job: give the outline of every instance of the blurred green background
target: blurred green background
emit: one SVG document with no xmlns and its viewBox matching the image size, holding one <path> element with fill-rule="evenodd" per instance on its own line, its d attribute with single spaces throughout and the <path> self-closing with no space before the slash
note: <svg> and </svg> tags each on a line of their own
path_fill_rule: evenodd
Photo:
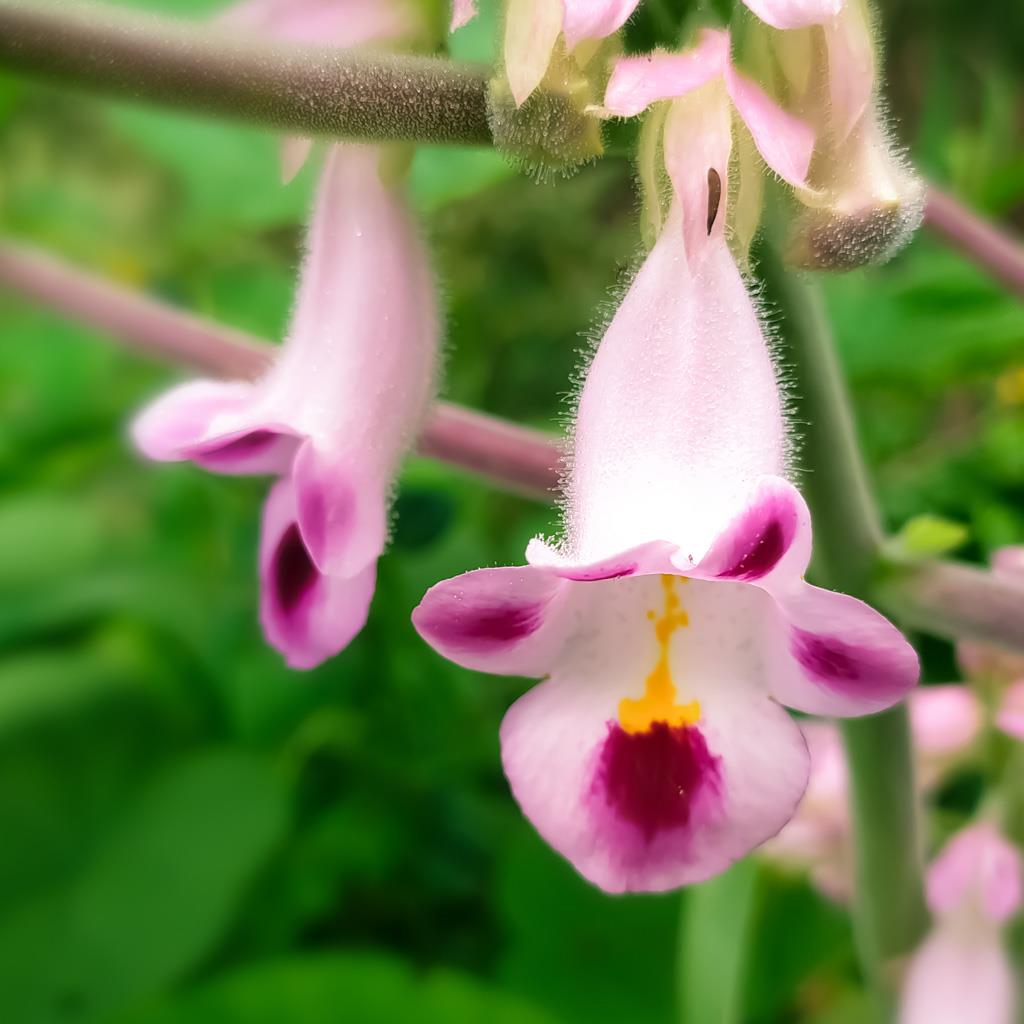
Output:
<svg viewBox="0 0 1024 1024">
<path fill-rule="evenodd" d="M 497 723 L 524 683 L 474 675 L 442 661 L 413 634 L 408 615 L 430 583 L 470 568 L 519 560 L 528 537 L 553 525 L 549 508 L 497 493 L 449 468 L 414 459 L 403 475 L 395 528 L 368 627 L 347 652 L 310 674 L 291 674 L 261 640 L 256 622 L 255 552 L 263 481 L 209 476 L 191 466 L 147 466 L 125 442 L 128 418 L 181 373 L 122 351 L 105 339 L 0 292 L 0 1019 L 11 1024 L 304 1024 L 321 1021 L 522 1024 L 644 1024 L 674 1020 L 679 913 L 691 954 L 681 974 L 687 1019 L 703 1024 L 726 989 L 739 1021 L 855 1023 L 866 1019 L 847 917 L 801 882 L 749 862 L 728 887 L 685 896 L 609 898 L 590 888 L 535 837 L 508 795 L 498 762 Z M 116 104 L 0 77 L 0 229 L 102 274 L 267 338 L 279 338 L 287 319 L 314 169 L 285 189 L 279 183 L 276 139 L 253 129 Z M 966 558 L 1024 538 L 1024 306 L 925 233 L 889 266 L 824 282 L 870 465 L 891 527 L 930 512 L 967 527 Z M 540 186 L 514 174 L 492 152 L 425 149 L 416 156 L 411 183 L 434 248 L 448 319 L 445 395 L 472 406 L 547 428 L 558 422 L 582 340 L 599 327 L 639 245 L 629 162 L 613 156 L 568 181 Z M 1024 225 L 1023 8 L 1000 0 L 886 0 L 888 70 L 899 129 L 921 169 L 979 210 Z M 487 58 L 493 20 L 486 16 L 452 42 L 458 56 Z M 923 640 L 927 677 L 951 678 L 955 670 L 947 644 Z M 198 17 L 219 7 L 216 0 L 150 0 L 145 6 Z M 751 916 L 738 928 L 727 903 L 736 886 L 754 891 Z M 647 45 L 657 26 L 645 9 L 630 28 L 632 45 Z"/>
</svg>

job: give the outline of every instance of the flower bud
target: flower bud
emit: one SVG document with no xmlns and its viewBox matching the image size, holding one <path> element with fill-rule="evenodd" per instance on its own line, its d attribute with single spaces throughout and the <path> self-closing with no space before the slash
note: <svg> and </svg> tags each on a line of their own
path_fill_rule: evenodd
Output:
<svg viewBox="0 0 1024 1024">
<path fill-rule="evenodd" d="M 786 261 L 800 268 L 845 270 L 888 259 L 907 243 L 923 218 L 925 188 L 891 138 L 878 94 L 876 41 L 867 0 L 848 0 L 841 13 L 820 25 L 784 32 L 759 24 L 749 27 L 748 54 L 762 69 L 782 104 L 814 128 L 816 143 L 805 190 L 794 192 L 799 206 L 787 241 Z"/>
</svg>

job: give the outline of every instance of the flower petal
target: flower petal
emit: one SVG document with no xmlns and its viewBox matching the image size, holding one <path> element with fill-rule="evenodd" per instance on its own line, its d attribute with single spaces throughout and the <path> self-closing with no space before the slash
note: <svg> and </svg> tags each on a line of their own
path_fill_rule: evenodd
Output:
<svg viewBox="0 0 1024 1024">
<path fill-rule="evenodd" d="M 345 577 L 353 576 L 377 560 L 386 545 L 388 530 L 387 507 L 389 483 L 382 483 L 362 467 L 332 460 L 307 441 L 300 449 L 294 460 L 292 474 L 297 509 L 296 516 L 303 542 L 317 568 L 324 573 Z"/>
<path fill-rule="evenodd" d="M 743 0 L 747 7 L 765 23 L 779 29 L 795 29 L 823 23 L 836 16 L 843 8 L 844 0 Z"/>
<path fill-rule="evenodd" d="M 1013 971 L 1001 944 L 998 932 L 984 932 L 972 937 L 963 936 L 956 928 L 939 926 L 913 956 L 905 977 L 900 1004 L 899 1024 L 1013 1024 L 1017 999 Z"/>
<path fill-rule="evenodd" d="M 680 97 L 724 74 L 729 58 L 729 34 L 719 30 L 706 30 L 694 48 L 682 54 L 657 52 L 641 56 L 622 58 L 616 62 L 605 92 L 604 107 L 609 113 L 624 117 L 634 117 L 654 102 Z"/>
<path fill-rule="evenodd" d="M 564 15 L 564 31 L 567 47 L 571 49 L 585 39 L 600 39 L 610 35 L 623 26 L 638 5 L 639 0 L 562 0 Z"/>
<path fill-rule="evenodd" d="M 753 81 L 740 73 L 728 64 L 725 70 L 725 79 L 730 97 L 751 135 L 766 164 L 784 180 L 794 187 L 804 187 L 815 143 L 814 133 L 811 127 L 779 106 Z"/>
<path fill-rule="evenodd" d="M 1006 688 L 995 719 L 996 726 L 1006 734 L 1020 740 L 1024 740 L 1024 680 L 1019 680 Z"/>
<path fill-rule="evenodd" d="M 282 184 L 288 184 L 296 177 L 305 164 L 313 148 L 313 140 L 309 138 L 290 136 L 284 139 L 281 144 L 281 158 Z"/>
<path fill-rule="evenodd" d="M 174 388 L 155 401 L 138 416 L 131 428 L 134 443 L 144 455 L 157 461 L 192 461 L 212 471 L 228 474 L 274 474 L 286 472 L 298 443 L 290 429 L 281 423 L 261 419 L 257 407 L 257 385 L 239 382 L 194 381 Z"/>
<path fill-rule="evenodd" d="M 687 565 L 699 562 L 726 524 L 745 507 L 760 477 L 784 473 L 787 442 L 773 363 L 755 311 L 723 237 L 711 239 L 696 269 L 689 266 L 677 208 L 639 271 L 598 348 L 581 393 L 575 425 L 575 451 L 566 493 L 567 556 L 583 565 L 600 561 L 658 538 L 679 546 Z"/>
<path fill-rule="evenodd" d="M 804 584 L 777 593 L 768 586 L 777 604 L 777 617 L 765 619 L 762 631 L 765 663 L 772 695 L 787 706 L 810 714 L 847 717 L 873 713 L 893 705 L 906 695 L 919 679 L 919 663 L 914 649 L 886 618 L 856 598 Z"/>
<path fill-rule="evenodd" d="M 543 837 L 588 879 L 608 891 L 660 891 L 703 880 L 719 872 L 777 832 L 793 812 L 807 781 L 807 752 L 798 728 L 784 711 L 743 681 L 753 670 L 742 642 L 723 649 L 723 632 L 709 627 L 727 620 L 737 585 L 705 584 L 692 610 L 710 629 L 698 632 L 696 623 L 679 657 L 686 697 L 699 699 L 701 717 L 692 725 L 656 720 L 640 731 L 626 729 L 618 719 L 620 699 L 641 691 L 657 655 L 653 632 L 645 611 L 657 592 L 658 581 L 648 578 L 588 584 L 585 589 L 602 595 L 586 609 L 590 631 L 568 646 L 549 680 L 533 688 L 508 711 L 501 730 L 503 764 L 516 800 Z"/>
<path fill-rule="evenodd" d="M 422 637 L 444 657 L 467 668 L 498 674 L 539 677 L 549 672 L 566 639 L 572 619 L 572 583 L 560 578 L 549 568 L 528 566 L 481 569 L 441 582 L 430 588 L 412 615 L 413 624 Z"/>
<path fill-rule="evenodd" d="M 910 693 L 908 707 L 916 755 L 919 759 L 919 780 L 926 785 L 932 784 L 949 761 L 964 753 L 979 736 L 982 728 L 982 714 L 978 699 L 967 686 L 959 684 L 919 686 Z"/>
<path fill-rule="evenodd" d="M 475 17 L 477 13 L 475 0 L 452 0 L 451 11 L 451 17 L 449 31 L 453 32 L 462 27 Z"/>
<path fill-rule="evenodd" d="M 562 27 L 562 6 L 560 0 L 508 0 L 506 7 L 506 25 L 504 43 L 504 56 L 507 78 L 516 106 L 522 105 L 538 86 L 547 71 L 557 39 Z"/>
<path fill-rule="evenodd" d="M 837 146 L 845 140 L 871 108 L 876 85 L 876 72 L 875 49 L 868 12 L 862 0 L 849 0 L 838 16 L 825 23 L 824 36 L 828 59 L 828 85 L 831 103 L 830 115 L 834 136 L 833 145 Z"/>
<path fill-rule="evenodd" d="M 929 909 L 939 918 L 958 918 L 964 910 L 969 921 L 973 916 L 972 912 L 980 910 L 985 920 L 996 927 L 1013 917 L 1022 905 L 1022 863 L 1020 851 L 987 822 L 981 821 L 959 831 L 946 845 L 929 868 L 926 880 L 926 890 Z"/>
<path fill-rule="evenodd" d="M 225 25 L 254 30 L 284 40 L 350 48 L 377 40 L 397 38 L 414 32 L 417 24 L 404 3 L 381 0 L 243 0 L 225 9 L 217 19 Z"/>
<path fill-rule="evenodd" d="M 757 485 L 748 505 L 715 540 L 710 550 L 694 569 L 678 558 L 680 570 L 698 578 L 733 580 L 746 582 L 761 581 L 774 574 L 790 580 L 799 579 L 806 570 L 811 554 L 811 526 L 810 513 L 803 498 L 792 484 L 778 477 L 765 477 Z"/>
<path fill-rule="evenodd" d="M 346 647 L 364 626 L 375 587 L 376 561 L 352 577 L 325 576 L 318 571 L 303 541 L 297 524 L 295 495 L 291 482 L 285 479 L 271 489 L 264 508 L 260 554 L 261 594 L 260 617 L 267 640 L 284 655 L 289 666 L 298 669 L 312 668 Z"/>
</svg>

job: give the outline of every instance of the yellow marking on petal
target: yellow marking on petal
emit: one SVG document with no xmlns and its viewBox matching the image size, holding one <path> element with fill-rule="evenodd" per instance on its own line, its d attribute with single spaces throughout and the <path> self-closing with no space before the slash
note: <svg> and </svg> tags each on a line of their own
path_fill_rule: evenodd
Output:
<svg viewBox="0 0 1024 1024">
<path fill-rule="evenodd" d="M 653 622 L 659 653 L 658 661 L 645 682 L 645 693 L 640 699 L 625 698 L 620 701 L 618 715 L 620 725 L 628 733 L 646 732 L 654 722 L 663 722 L 673 727 L 694 725 L 700 718 L 700 703 L 695 700 L 685 704 L 677 704 L 677 689 L 671 674 L 670 655 L 671 640 L 676 631 L 689 625 L 689 618 L 675 590 L 676 577 L 662 574 L 661 579 L 664 596 L 663 612 L 648 612 L 647 618 Z"/>
</svg>

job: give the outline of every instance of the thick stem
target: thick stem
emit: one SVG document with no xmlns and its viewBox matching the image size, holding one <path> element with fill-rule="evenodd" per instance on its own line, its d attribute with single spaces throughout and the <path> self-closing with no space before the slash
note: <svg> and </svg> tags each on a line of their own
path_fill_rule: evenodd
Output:
<svg viewBox="0 0 1024 1024">
<path fill-rule="evenodd" d="M 135 348 L 216 376 L 252 378 L 259 375 L 273 357 L 274 347 L 233 330 L 207 321 L 68 266 L 32 249 L 0 241 L 0 283 L 22 296 L 107 333 Z M 438 402 L 432 409 L 419 439 L 421 453 L 499 482 L 504 488 L 549 502 L 558 486 L 559 446 L 554 436 L 448 403 Z"/>
<path fill-rule="evenodd" d="M 432 143 L 491 144 L 486 110 L 489 69 L 432 58 L 370 53 L 286 44 L 273 44 L 215 24 L 181 21 L 79 0 L 73 3 L 33 0 L 0 0 L 0 68 L 127 98 L 152 101 L 219 116 L 246 119 L 294 134 L 376 140 L 398 139 Z"/>
<path fill-rule="evenodd" d="M 797 419 L 803 430 L 801 457 L 804 491 L 814 514 L 817 575 L 830 586 L 867 598 L 881 559 L 881 527 L 858 448 L 851 409 L 819 294 L 810 283 L 785 272 L 775 250 L 765 245 L 759 265 L 769 308 L 780 314 L 779 329 L 788 368 L 793 377 Z M 912 951 L 926 924 L 910 734 L 905 708 L 899 707 L 871 717 L 842 723 L 849 766 L 857 885 L 854 915 L 863 969 L 882 1005 L 890 1006 L 900 959 Z"/>
<path fill-rule="evenodd" d="M 985 270 L 1016 294 L 1024 297 L 1024 244 L 1001 228 L 979 216 L 961 204 L 953 197 L 934 186 L 929 186 L 925 214 L 925 224 L 953 248 Z"/>
</svg>

